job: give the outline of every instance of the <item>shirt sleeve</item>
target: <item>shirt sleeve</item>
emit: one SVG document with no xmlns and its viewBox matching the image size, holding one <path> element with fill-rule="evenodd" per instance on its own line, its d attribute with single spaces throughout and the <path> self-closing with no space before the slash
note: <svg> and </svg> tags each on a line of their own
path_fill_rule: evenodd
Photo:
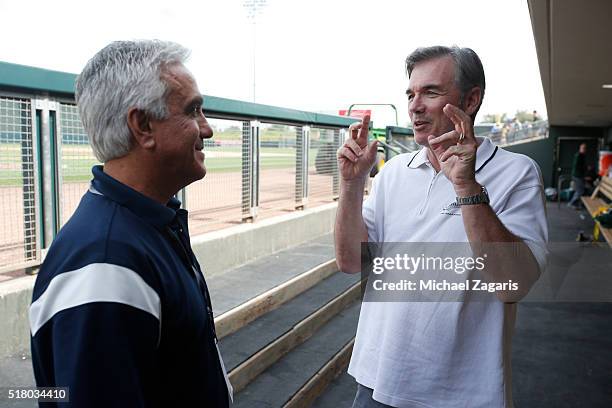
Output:
<svg viewBox="0 0 612 408">
<path fill-rule="evenodd" d="M 70 400 L 73 407 L 150 406 L 155 402 L 149 400 L 155 389 L 156 378 L 151 377 L 156 371 L 156 346 L 159 333 L 158 322 L 151 316 L 139 310 L 124 305 L 108 303 L 94 303 L 63 314 L 54 324 L 53 347 L 55 356 L 63 356 L 55 360 L 55 380 L 58 385 L 69 386 Z"/>
<path fill-rule="evenodd" d="M 58 274 L 51 282 L 44 292 L 32 305 L 30 312 L 32 335 L 32 357 L 37 386 L 68 387 L 70 403 L 61 406 L 75 407 L 150 406 L 155 402 L 151 400 L 158 386 L 157 349 L 159 344 L 161 310 L 157 294 L 132 270 L 115 265 L 103 264 L 92 264 L 74 271 Z"/>
<path fill-rule="evenodd" d="M 541 272 L 546 268 L 548 253 L 547 245 L 548 239 L 548 229 L 542 179 L 538 169 L 532 161 L 531 166 L 510 192 L 502 210 L 498 215 L 499 219 L 510 232 L 522 239 L 530 249 L 537 261 Z"/>
<path fill-rule="evenodd" d="M 377 223 L 377 215 L 383 209 L 379 209 L 377 203 L 379 200 L 377 199 L 379 192 L 379 185 L 381 173 L 378 173 L 376 177 L 373 179 L 371 191 L 364 201 L 362 209 L 362 216 L 367 229 L 368 237 L 368 242 L 380 242 L 381 238 L 379 233 L 376 227 Z"/>
</svg>

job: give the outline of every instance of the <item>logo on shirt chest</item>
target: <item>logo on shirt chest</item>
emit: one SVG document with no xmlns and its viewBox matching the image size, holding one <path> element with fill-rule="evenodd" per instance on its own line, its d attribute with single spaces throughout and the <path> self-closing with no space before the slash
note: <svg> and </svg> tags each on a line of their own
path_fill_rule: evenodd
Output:
<svg viewBox="0 0 612 408">
<path fill-rule="evenodd" d="M 440 214 L 447 215 L 454 215 L 458 216 L 461 215 L 460 207 L 455 201 L 443 207 L 440 213 Z"/>
</svg>

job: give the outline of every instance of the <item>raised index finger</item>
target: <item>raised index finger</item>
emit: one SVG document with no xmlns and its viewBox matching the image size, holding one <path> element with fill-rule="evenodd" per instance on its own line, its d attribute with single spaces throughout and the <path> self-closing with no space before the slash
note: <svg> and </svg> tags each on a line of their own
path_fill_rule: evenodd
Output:
<svg viewBox="0 0 612 408">
<path fill-rule="evenodd" d="M 369 127 L 370 116 L 369 115 L 365 115 L 362 120 L 362 125 L 360 129 L 356 140 L 358 144 L 362 147 L 368 143 L 368 139 Z"/>
<path fill-rule="evenodd" d="M 455 124 L 456 130 L 464 134 L 465 138 L 470 140 L 475 141 L 471 119 L 464 111 L 455 106 L 451 104 L 447 104 L 444 108 L 443 111 L 448 118 Z"/>
</svg>

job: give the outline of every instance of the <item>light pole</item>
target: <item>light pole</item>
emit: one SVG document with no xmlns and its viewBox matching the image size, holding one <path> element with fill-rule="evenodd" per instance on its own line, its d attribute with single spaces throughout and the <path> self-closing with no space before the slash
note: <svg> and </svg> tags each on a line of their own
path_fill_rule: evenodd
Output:
<svg viewBox="0 0 612 408">
<path fill-rule="evenodd" d="M 256 22 L 258 14 L 260 14 L 262 9 L 266 6 L 266 0 L 243 0 L 243 5 L 247 11 L 247 17 L 251 22 L 253 27 L 252 40 L 253 38 L 252 53 L 253 75 L 253 102 L 256 102 Z"/>
</svg>

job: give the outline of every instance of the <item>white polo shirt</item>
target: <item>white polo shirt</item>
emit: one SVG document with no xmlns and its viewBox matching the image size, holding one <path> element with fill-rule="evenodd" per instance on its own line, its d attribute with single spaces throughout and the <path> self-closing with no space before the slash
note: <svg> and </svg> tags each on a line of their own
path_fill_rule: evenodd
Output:
<svg viewBox="0 0 612 408">
<path fill-rule="evenodd" d="M 382 302 L 363 302 L 361 310 L 356 340 L 348 372 L 361 384 L 374 390 L 374 400 L 394 407 L 443 408 L 512 407 L 510 365 L 510 347 L 516 307 L 500 302 L 442 302 L 438 303 Z M 371 193 L 364 203 L 363 214 L 370 242 L 468 242 L 459 208 L 451 205 L 456 199 L 456 194 L 450 182 L 442 172 L 436 173 L 428 160 L 425 148 L 417 152 L 399 155 L 388 161 L 374 180 Z M 479 138 L 476 165 L 476 181 L 488 189 L 491 207 L 506 228 L 528 244 L 543 271 L 546 261 L 546 244 L 548 236 L 541 174 L 536 163 L 526 156 L 509 152 L 497 147 L 487 138 Z"/>
</svg>

